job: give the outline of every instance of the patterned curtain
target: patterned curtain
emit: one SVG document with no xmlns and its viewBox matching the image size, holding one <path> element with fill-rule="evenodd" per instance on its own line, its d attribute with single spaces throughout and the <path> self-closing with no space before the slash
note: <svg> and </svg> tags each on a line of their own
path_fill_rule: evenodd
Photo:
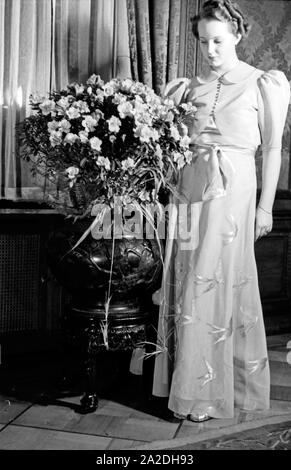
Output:
<svg viewBox="0 0 291 470">
<path fill-rule="evenodd" d="M 29 96 L 33 91 L 45 95 L 52 89 L 57 89 L 72 81 L 85 81 L 91 73 L 100 74 L 105 81 L 115 76 L 126 77 L 131 76 L 128 37 L 127 9 L 126 0 L 0 0 L 0 156 L 0 198 L 42 198 L 43 182 L 32 178 L 27 164 L 20 159 L 15 136 L 15 125 L 30 113 Z"/>
<path fill-rule="evenodd" d="M 199 0 L 127 0 L 129 29 L 129 37 L 132 74 L 133 78 L 153 87 L 157 93 L 161 93 L 165 85 L 169 80 L 181 76 L 193 76 L 196 66 L 196 42 L 191 31 L 190 18 L 196 13 Z"/>
</svg>

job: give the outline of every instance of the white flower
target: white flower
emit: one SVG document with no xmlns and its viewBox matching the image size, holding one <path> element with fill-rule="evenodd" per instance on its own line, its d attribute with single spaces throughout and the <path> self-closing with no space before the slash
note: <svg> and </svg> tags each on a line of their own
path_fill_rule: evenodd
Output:
<svg viewBox="0 0 291 470">
<path fill-rule="evenodd" d="M 133 84 L 131 88 L 131 92 L 134 94 L 139 94 L 145 92 L 146 88 L 145 85 L 140 82 L 137 82 L 133 83 Z"/>
<path fill-rule="evenodd" d="M 134 130 L 134 133 L 135 137 L 139 137 L 140 141 L 143 142 L 150 142 L 150 138 L 151 139 L 154 141 L 158 140 L 159 138 L 159 133 L 154 129 L 152 129 L 146 125 L 139 124 Z"/>
<path fill-rule="evenodd" d="M 104 118 L 104 113 L 100 110 L 99 109 L 95 110 L 95 111 L 91 113 L 92 118 L 96 120 L 97 124 L 101 118 Z"/>
<path fill-rule="evenodd" d="M 87 89 L 87 92 L 90 96 L 92 93 L 92 88 L 90 85 Z"/>
<path fill-rule="evenodd" d="M 101 79 L 99 75 L 93 74 L 88 78 L 88 79 L 86 83 L 90 85 L 94 85 L 95 84 L 99 86 L 103 86 L 104 85 L 104 81 Z"/>
<path fill-rule="evenodd" d="M 99 156 L 96 162 L 97 165 L 100 166 L 106 167 L 105 168 L 106 170 L 110 170 L 110 161 L 107 157 Z"/>
<path fill-rule="evenodd" d="M 96 94 L 97 100 L 101 102 L 102 104 L 104 100 L 104 97 L 105 95 L 103 90 L 98 89 L 96 92 Z"/>
<path fill-rule="evenodd" d="M 180 142 L 181 146 L 185 147 L 189 147 L 190 142 L 191 144 L 191 139 L 188 135 L 184 135 L 180 140 Z"/>
<path fill-rule="evenodd" d="M 71 127 L 71 124 L 66 119 L 62 119 L 59 123 L 59 130 L 63 132 L 68 133 Z"/>
<path fill-rule="evenodd" d="M 58 100 L 56 104 L 57 104 L 58 114 L 65 114 L 65 111 L 69 108 L 71 104 L 71 100 L 67 97 L 63 97 L 59 100 Z"/>
<path fill-rule="evenodd" d="M 52 146 L 52 147 L 56 147 L 54 146 L 61 144 L 62 140 L 62 132 L 58 131 L 52 131 L 49 139 Z"/>
<path fill-rule="evenodd" d="M 192 152 L 189 150 L 188 149 L 185 153 L 185 159 L 187 164 L 190 164 L 192 162 L 193 156 L 193 152 Z"/>
<path fill-rule="evenodd" d="M 127 78 L 127 79 L 122 80 L 121 87 L 122 89 L 126 91 L 130 91 L 133 84 L 133 81 L 132 80 Z"/>
<path fill-rule="evenodd" d="M 82 122 L 82 126 L 89 132 L 93 132 L 94 131 L 97 124 L 97 120 L 95 119 L 90 115 L 89 116 L 85 116 Z"/>
<path fill-rule="evenodd" d="M 182 136 L 184 136 L 188 135 L 188 127 L 183 123 L 181 123 L 180 126 Z"/>
<path fill-rule="evenodd" d="M 150 193 L 148 191 L 144 190 L 143 189 L 140 193 L 139 191 L 138 197 L 143 201 L 150 201 Z"/>
<path fill-rule="evenodd" d="M 81 112 L 79 113 L 86 113 L 90 112 L 90 110 L 86 102 L 81 100 L 78 100 L 75 104 L 74 106 Z"/>
<path fill-rule="evenodd" d="M 126 158 L 128 159 L 122 161 L 121 164 L 122 164 L 122 168 L 125 172 L 126 171 L 131 168 L 134 168 L 135 167 L 135 163 L 134 159 L 133 159 L 130 157 Z"/>
<path fill-rule="evenodd" d="M 103 86 L 105 96 L 110 96 L 114 95 L 114 89 L 110 82 L 106 84 L 105 83 L 104 88 Z"/>
<path fill-rule="evenodd" d="M 174 119 L 174 113 L 172 111 L 168 111 L 165 118 L 165 121 L 168 122 L 172 123 Z"/>
<path fill-rule="evenodd" d="M 101 151 L 102 140 L 101 140 L 97 137 L 92 137 L 90 140 L 90 144 L 92 149 L 97 151 Z"/>
<path fill-rule="evenodd" d="M 173 138 L 177 141 L 179 141 L 181 137 L 179 132 L 176 127 L 172 126 L 170 127 L 171 137 Z"/>
<path fill-rule="evenodd" d="M 135 121 L 137 125 L 140 124 L 145 124 L 149 126 L 152 126 L 152 117 L 149 112 L 146 108 L 144 108 L 140 111 L 136 112 L 136 110 L 134 111 Z"/>
<path fill-rule="evenodd" d="M 81 94 L 84 92 L 84 87 L 83 85 L 75 84 L 76 95 Z"/>
<path fill-rule="evenodd" d="M 79 173 L 79 168 L 73 166 L 66 168 L 67 175 L 68 173 L 68 178 L 73 180 L 73 179 L 77 178 L 76 177 Z"/>
<path fill-rule="evenodd" d="M 42 111 L 43 116 L 44 115 L 47 115 L 51 113 L 54 113 L 55 109 L 55 103 L 54 101 L 49 99 L 45 99 L 39 106 L 39 107 Z"/>
<path fill-rule="evenodd" d="M 177 163 L 178 169 L 180 169 L 185 165 L 185 161 L 183 155 L 177 152 L 174 152 L 173 157 L 175 163 Z"/>
<path fill-rule="evenodd" d="M 173 155 L 174 162 L 176 162 L 182 157 L 183 159 L 183 155 L 182 154 L 178 152 L 174 152 Z"/>
<path fill-rule="evenodd" d="M 134 114 L 136 119 L 138 119 L 138 115 L 141 115 L 148 111 L 148 106 L 146 105 L 145 104 L 139 96 L 136 96 L 135 99 L 134 103 L 133 101 L 134 109 Z"/>
<path fill-rule="evenodd" d="M 114 133 L 118 133 L 120 129 L 121 123 L 121 122 L 117 117 L 113 116 L 108 120 L 107 119 L 109 130 L 110 132 Z"/>
<path fill-rule="evenodd" d="M 31 94 L 29 98 L 32 105 L 39 105 L 41 103 L 46 99 L 45 96 L 43 96 L 37 93 L 32 93 L 34 94 Z"/>
<path fill-rule="evenodd" d="M 163 101 L 164 105 L 169 106 L 167 107 L 172 108 L 176 105 L 175 104 L 173 100 L 169 98 L 165 98 Z"/>
<path fill-rule="evenodd" d="M 133 107 L 131 103 L 129 102 L 124 102 L 120 104 L 119 104 L 117 108 L 120 116 L 123 119 L 127 117 L 132 117 L 133 115 Z"/>
<path fill-rule="evenodd" d="M 75 141 L 79 139 L 78 135 L 77 135 L 73 133 L 68 133 L 65 137 L 64 142 L 69 144 L 71 145 L 75 143 Z"/>
<path fill-rule="evenodd" d="M 66 110 L 66 113 L 70 120 L 71 119 L 75 119 L 79 117 L 80 117 L 80 113 L 78 109 L 72 106 L 70 108 Z"/>
<path fill-rule="evenodd" d="M 160 135 L 159 134 L 157 130 L 155 128 L 154 130 L 153 128 L 151 137 L 153 141 L 155 141 L 159 140 Z"/>
<path fill-rule="evenodd" d="M 59 122 L 54 120 L 50 122 L 48 122 L 47 127 L 48 125 L 48 130 L 50 133 L 57 130 L 59 127 Z"/>
<path fill-rule="evenodd" d="M 120 199 L 124 206 L 126 206 L 130 204 L 132 204 L 132 202 L 133 202 L 131 197 L 127 194 L 120 196 Z"/>
<path fill-rule="evenodd" d="M 144 125 L 139 125 L 135 128 L 134 133 L 135 137 L 137 137 L 139 138 L 141 142 L 150 142 L 150 140 L 152 133 L 151 129 L 148 126 Z"/>
<path fill-rule="evenodd" d="M 113 100 L 111 101 L 115 104 L 118 105 L 122 103 L 126 102 L 127 99 L 126 96 L 120 93 L 116 93 L 116 94 Z"/>
<path fill-rule="evenodd" d="M 80 131 L 78 134 L 81 142 L 83 143 L 87 143 L 88 141 L 88 133 L 85 131 Z"/>
<path fill-rule="evenodd" d="M 197 111 L 197 107 L 195 106 L 190 102 L 186 103 L 184 103 L 180 105 L 183 110 L 186 111 L 187 115 L 189 113 L 193 114 Z"/>
<path fill-rule="evenodd" d="M 146 96 L 146 102 L 151 106 L 149 107 L 155 108 L 160 106 L 161 104 L 161 98 L 157 96 L 149 94 L 149 95 Z"/>
</svg>

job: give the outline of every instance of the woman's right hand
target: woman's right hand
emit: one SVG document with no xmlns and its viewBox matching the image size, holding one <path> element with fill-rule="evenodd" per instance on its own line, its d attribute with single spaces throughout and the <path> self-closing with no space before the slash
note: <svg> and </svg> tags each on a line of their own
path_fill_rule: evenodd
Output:
<svg viewBox="0 0 291 470">
<path fill-rule="evenodd" d="M 255 232 L 255 241 L 271 232 L 273 225 L 273 218 L 272 213 L 268 213 L 258 206 L 256 211 Z"/>
</svg>

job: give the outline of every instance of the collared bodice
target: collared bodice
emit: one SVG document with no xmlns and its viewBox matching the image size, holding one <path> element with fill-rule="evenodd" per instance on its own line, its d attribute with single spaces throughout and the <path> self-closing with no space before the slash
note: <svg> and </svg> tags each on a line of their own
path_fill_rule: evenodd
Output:
<svg viewBox="0 0 291 470">
<path fill-rule="evenodd" d="M 192 143 L 214 143 L 220 145 L 244 148 L 255 151 L 258 146 L 263 143 L 264 148 L 281 148 L 281 140 L 290 97 L 290 86 L 284 74 L 278 71 L 264 72 L 240 61 L 237 66 L 220 79 L 214 71 L 207 81 L 195 76 L 192 80 L 183 78 L 174 80 L 167 85 L 165 94 L 174 100 L 176 104 L 190 101 L 198 108 L 194 118 L 187 122 Z M 218 132 L 207 132 L 210 122 L 213 116 Z M 214 102 L 216 109 L 212 113 Z"/>
</svg>

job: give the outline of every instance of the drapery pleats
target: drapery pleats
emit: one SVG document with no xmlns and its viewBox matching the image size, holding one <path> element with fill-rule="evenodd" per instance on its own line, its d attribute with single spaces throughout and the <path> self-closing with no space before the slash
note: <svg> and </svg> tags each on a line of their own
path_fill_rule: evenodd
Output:
<svg viewBox="0 0 291 470">
<path fill-rule="evenodd" d="M 1 0 L 0 7 L 0 28 L 1 32 L 0 51 L 0 92 L 1 112 L 0 117 L 1 141 L 1 165 L 0 169 L 1 185 L 1 197 L 12 198 L 24 196 L 28 196 L 25 188 L 34 185 L 27 165 L 20 159 L 16 136 L 15 125 L 29 113 L 29 95 L 33 90 L 43 94 L 49 91 L 50 81 L 50 56 L 51 44 L 50 27 L 51 5 L 50 1 L 44 0 Z M 35 192 L 39 194 L 39 190 L 30 190 L 31 198 Z"/>
<path fill-rule="evenodd" d="M 134 79 L 141 81 L 154 88 L 157 93 L 161 93 L 166 83 L 172 79 L 181 76 L 192 76 L 195 70 L 196 58 L 196 43 L 192 33 L 190 18 L 198 11 L 199 0 L 127 0 L 128 12 L 130 54 L 132 75 Z"/>
<path fill-rule="evenodd" d="M 29 105 L 29 96 L 33 91 L 45 96 L 50 90 L 62 88 L 72 81 L 84 81 L 93 73 L 99 74 L 106 81 L 114 76 L 131 77 L 127 13 L 126 0 L 0 0 L 0 150 L 1 154 L 0 175 L 0 198 L 41 198 L 44 185 L 42 180 L 32 178 L 27 164 L 21 160 L 15 136 L 15 125 L 31 112 Z"/>
</svg>

